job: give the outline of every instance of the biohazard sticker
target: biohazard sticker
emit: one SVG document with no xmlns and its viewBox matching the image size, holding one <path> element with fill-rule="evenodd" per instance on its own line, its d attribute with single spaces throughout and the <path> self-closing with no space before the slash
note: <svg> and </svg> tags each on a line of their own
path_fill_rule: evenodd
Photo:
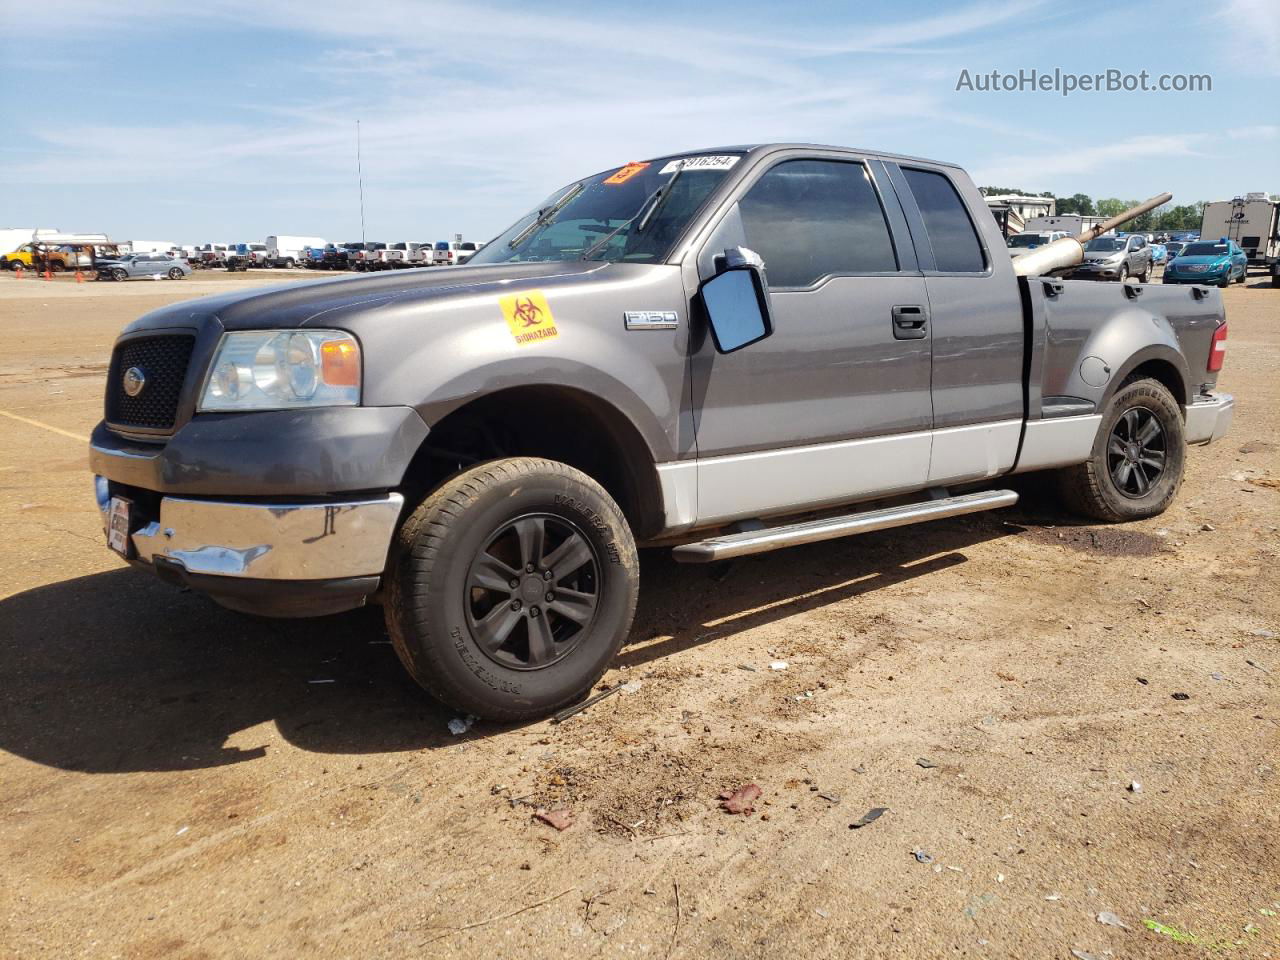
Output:
<svg viewBox="0 0 1280 960">
<path fill-rule="evenodd" d="M 538 341 L 557 338 L 559 334 L 550 308 L 543 293 L 539 289 L 501 297 L 500 302 L 504 317 L 517 345 L 526 345 Z"/>
<path fill-rule="evenodd" d="M 647 162 L 632 162 L 623 166 L 608 178 L 602 182 L 607 185 L 617 185 L 625 183 L 651 165 Z"/>
</svg>

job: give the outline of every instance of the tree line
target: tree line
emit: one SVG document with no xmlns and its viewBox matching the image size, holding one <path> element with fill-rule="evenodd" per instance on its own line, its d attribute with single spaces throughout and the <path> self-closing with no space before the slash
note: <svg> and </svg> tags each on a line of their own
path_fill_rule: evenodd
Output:
<svg viewBox="0 0 1280 960">
<path fill-rule="evenodd" d="M 981 187 L 980 191 L 985 195 L 1015 194 L 1050 198 L 1056 200 L 1056 213 L 1060 215 L 1071 214 L 1108 217 L 1116 215 L 1138 204 L 1141 200 L 1124 200 L 1117 198 L 1101 198 L 1095 201 L 1086 194 L 1078 193 L 1068 197 L 1057 197 L 1051 192 L 1032 193 L 1015 188 L 993 187 Z M 1192 204 L 1178 205 L 1166 204 L 1139 216 L 1124 226 L 1128 232 L 1165 232 L 1199 230 L 1206 201 L 1198 201 Z"/>
</svg>

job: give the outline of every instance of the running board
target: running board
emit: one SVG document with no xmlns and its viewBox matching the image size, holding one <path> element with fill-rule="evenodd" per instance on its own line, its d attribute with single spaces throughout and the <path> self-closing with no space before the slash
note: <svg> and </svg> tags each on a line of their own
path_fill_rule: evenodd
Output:
<svg viewBox="0 0 1280 960">
<path fill-rule="evenodd" d="M 740 532 L 673 547 L 673 556 L 677 561 L 687 563 L 707 563 L 789 547 L 855 535 L 1013 505 L 1018 501 L 1018 494 L 1011 490 L 992 490 L 781 526 Z"/>
</svg>

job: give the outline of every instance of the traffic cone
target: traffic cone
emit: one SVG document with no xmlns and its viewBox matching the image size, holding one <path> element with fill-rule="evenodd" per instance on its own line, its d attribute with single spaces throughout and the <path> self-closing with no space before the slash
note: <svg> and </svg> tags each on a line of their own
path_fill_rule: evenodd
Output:
<svg viewBox="0 0 1280 960">
<path fill-rule="evenodd" d="M 47 265 L 43 275 L 43 279 L 47 281 L 51 281 L 53 277 L 52 276 L 52 271 Z"/>
<path fill-rule="evenodd" d="M 76 275 L 76 281 L 78 284 L 82 284 L 86 281 L 81 270 L 77 268 Z"/>
<path fill-rule="evenodd" d="M 20 263 L 15 270 L 15 274 L 16 278 L 20 280 L 25 278 L 25 271 L 22 265 Z"/>
</svg>

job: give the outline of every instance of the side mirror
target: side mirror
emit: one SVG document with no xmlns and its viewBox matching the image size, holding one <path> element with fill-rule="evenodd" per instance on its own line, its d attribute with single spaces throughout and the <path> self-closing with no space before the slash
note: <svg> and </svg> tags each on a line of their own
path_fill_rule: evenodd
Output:
<svg viewBox="0 0 1280 960">
<path fill-rule="evenodd" d="M 756 253 L 745 248 L 732 248 L 725 251 L 724 260 L 725 269 L 702 285 L 699 295 L 706 313 L 717 352 L 728 354 L 769 337 L 773 333 L 769 301 L 762 273 L 763 262 Z"/>
</svg>

